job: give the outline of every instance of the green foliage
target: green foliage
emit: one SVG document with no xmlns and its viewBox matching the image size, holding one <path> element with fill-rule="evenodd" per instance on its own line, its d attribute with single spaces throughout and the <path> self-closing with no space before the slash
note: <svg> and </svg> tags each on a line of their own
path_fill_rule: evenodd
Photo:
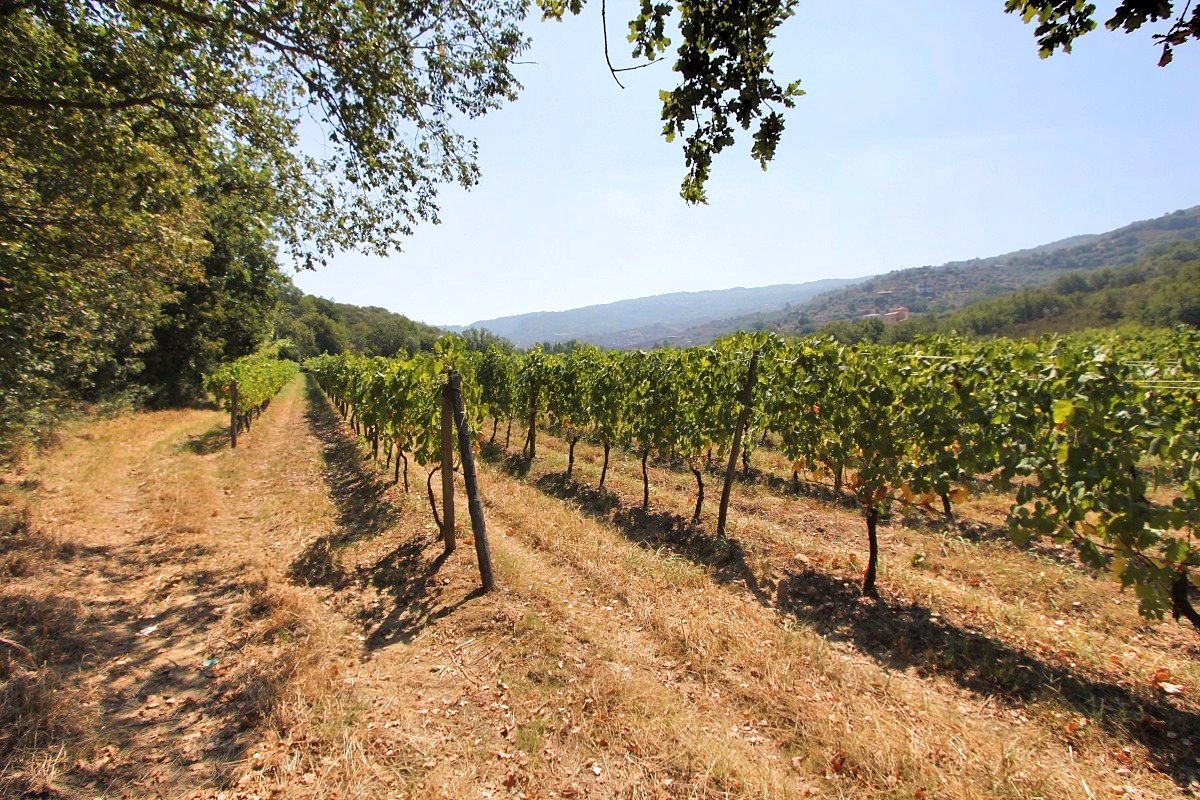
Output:
<svg viewBox="0 0 1200 800">
<path fill-rule="evenodd" d="M 232 411 L 240 415 L 262 407 L 278 393 L 280 389 L 295 377 L 298 365 L 293 361 L 275 358 L 273 352 L 267 350 L 223 365 L 211 373 L 205 380 L 205 389 L 215 396 L 226 411 Z M 233 406 L 232 386 L 237 383 L 237 407 Z"/>
<path fill-rule="evenodd" d="M 674 47 L 673 69 L 680 79 L 676 88 L 661 91 L 663 134 L 668 141 L 683 136 L 686 173 L 680 195 L 690 203 L 706 202 L 705 186 L 710 175 L 713 157 L 734 144 L 736 129 L 753 130 L 751 154 L 763 167 L 773 158 L 784 129 L 784 118 L 774 107 L 791 108 L 802 93 L 797 80 L 782 86 L 772 75 L 770 46 L 780 25 L 793 15 L 797 0 L 752 0 L 736 3 L 707 0 L 703 2 L 673 3 L 642 0 L 639 13 L 629 24 L 629 41 L 633 46 L 631 57 L 651 62 L 664 57 Z M 580 14 L 584 1 L 538 0 L 545 17 L 560 19 L 567 13 Z M 670 25 L 677 25 L 681 41 L 675 46 L 665 33 Z"/>
<path fill-rule="evenodd" d="M 1041 57 L 1049 57 L 1059 48 L 1069 53 L 1075 39 L 1096 29 L 1096 5 L 1075 0 L 1005 0 L 1005 10 L 1010 13 L 1019 13 L 1027 24 L 1035 21 L 1039 24 L 1035 32 Z M 1191 3 L 1186 3 L 1178 16 L 1174 16 L 1175 3 L 1170 0 L 1121 0 L 1105 24 L 1109 30 L 1135 31 L 1148 23 L 1170 20 L 1171 24 L 1166 30 L 1154 34 L 1154 40 L 1162 46 L 1162 54 L 1158 66 L 1167 66 L 1173 59 L 1173 47 L 1183 44 L 1189 39 L 1200 39 L 1200 7 L 1193 9 Z"/>
<path fill-rule="evenodd" d="M 440 462 L 440 425 L 442 405 L 441 397 L 448 369 L 457 369 L 463 376 L 464 402 L 470 427 L 476 432 L 483 417 L 479 386 L 471 359 L 462 340 L 456 337 L 446 337 L 438 342 L 437 353 L 416 355 L 410 358 L 390 358 L 324 354 L 305 361 L 304 368 L 313 375 L 325 392 L 354 412 L 357 420 L 367 430 L 396 446 L 402 453 L 411 453 L 419 465 L 431 467 Z"/>
<path fill-rule="evenodd" d="M 161 307 L 152 345 L 143 357 L 145 365 L 137 380 L 151 391 L 156 404 L 179 404 L 199 397 L 203 375 L 217 364 L 255 352 L 272 334 L 271 318 L 277 303 L 279 276 L 270 224 L 275 195 L 266 171 L 248 161 L 245 152 L 216 166 L 211 177 L 196 190 L 206 210 L 208 252 L 201 261 L 203 275 L 171 284 L 172 298 Z"/>
<path fill-rule="evenodd" d="M 439 329 L 410 319 L 406 316 L 377 307 L 365 307 L 339 303 L 305 294 L 285 279 L 277 292 L 280 300 L 274 322 L 276 335 L 295 341 L 297 359 L 303 360 L 324 353 L 353 352 L 369 356 L 412 355 L 419 352 L 431 352 L 436 341 L 446 334 Z"/>
<path fill-rule="evenodd" d="M 700 486 L 704 457 L 712 450 L 729 452 L 750 354 L 760 354 L 760 375 L 751 392 L 753 426 L 771 430 L 796 471 L 834 477 L 835 489 L 847 488 L 863 512 L 874 554 L 875 521 L 895 503 L 928 505 L 941 498 L 947 512 L 981 474 L 1016 492 L 1009 523 L 1018 542 L 1040 534 L 1073 543 L 1089 566 L 1110 572 L 1137 592 L 1143 613 L 1153 617 L 1174 610 L 1171 587 L 1200 561 L 1194 542 L 1200 487 L 1200 406 L 1195 399 L 1200 369 L 1200 333 L 1181 329 L 1027 342 L 999 339 L 978 343 L 950 337 L 925 338 L 910 345 L 847 344 L 818 336 L 786 342 L 760 335 L 731 337 L 706 348 L 621 352 L 580 347 L 565 355 L 484 353 L 477 373 L 484 397 L 509 397 L 508 385 L 524 386 L 519 401 L 490 400 L 488 414 L 526 413 L 536 391 L 538 418 L 573 440 L 582 437 L 689 464 Z M 1170 502 L 1152 503 L 1145 495 L 1152 478 L 1179 488 Z M 864 590 L 872 590 L 873 556 Z"/>
<path fill-rule="evenodd" d="M 172 153 L 169 121 L 146 111 L 131 111 L 116 119 L 85 109 L 61 108 L 40 113 L 0 103 L 0 258 L 0 453 L 10 450 L 22 438 L 39 436 L 64 407 L 80 401 L 96 401 L 124 389 L 138 372 L 162 303 L 172 299 L 171 283 L 199 278 L 199 261 L 207 252 L 205 210 L 194 194 L 194 176 Z M 64 72 L 79 68 L 51 31 L 20 12 L 0 17 L 0 83 L 7 92 L 18 74 L 51 92 Z"/>
<path fill-rule="evenodd" d="M 0 57 L 0 108 L 33 120 L 66 111 L 89 111 L 113 125 L 130 118 L 152 118 L 168 129 L 175 155 L 191 166 L 204 163 L 218 143 L 231 141 L 254 151 L 269 170 L 280 197 L 275 233 L 302 263 L 342 248 L 369 248 L 381 253 L 394 248 L 419 220 L 437 220 L 436 192 L 439 182 L 475 183 L 475 144 L 452 128 L 454 120 L 482 115 L 516 94 L 509 62 L 527 46 L 517 27 L 525 4 L 509 0 L 356 3 L 352 0 L 297 0 L 280 4 L 242 3 L 217 6 L 207 0 L 103 0 L 92 3 L 19 3 L 0 16 L 0 35 L 10 40 Z M 321 153 L 302 152 L 298 146 L 300 126 L 315 124 L 326 134 Z M 136 130 L 135 142 L 159 141 L 155 134 Z M 35 41 L 45 46 L 31 53 L 29 45 Z"/>
<path fill-rule="evenodd" d="M 1041 311 L 1035 304 L 1038 291 L 1073 273 L 1087 272 L 1087 279 L 1131 268 L 1159 256 L 1165 248 L 1177 245 L 1187 247 L 1200 238 L 1200 207 L 1192 207 L 1153 219 L 1136 222 L 1105 234 L 1076 237 L 1030 249 L 992 257 L 894 271 L 821 296 L 788 313 L 781 313 L 759 320 L 784 333 L 826 333 L 824 325 L 841 320 L 859 320 L 866 314 L 882 313 L 901 305 L 918 315 L 942 314 L 1025 289 L 1034 290 L 1028 312 L 1033 317 Z M 889 327 L 887 337 L 930 331 L 921 318 Z M 872 337 L 868 328 L 837 331 L 839 337 L 849 342 Z"/>
<path fill-rule="evenodd" d="M 1178 324 L 1200 326 L 1200 241 L 1187 241 L 1163 248 L 1129 266 L 1064 274 L 1048 287 L 1022 290 L 1012 294 L 977 302 L 953 313 L 916 318 L 891 327 L 882 332 L 884 341 L 903 341 L 916 334 L 959 332 L 972 335 L 1036 336 L 1047 333 L 1061 333 L 1133 323 L 1154 327 L 1171 327 Z"/>
<path fill-rule="evenodd" d="M 1132 360 L 1106 343 L 1054 342 L 1007 379 L 1010 385 L 996 411 L 1005 431 L 1001 475 L 1005 478 L 1033 478 L 1020 484 L 1009 521 L 1018 540 L 1038 533 L 1077 544 L 1082 559 L 1096 570 L 1105 569 L 1136 590 L 1143 615 L 1159 617 L 1172 608 L 1171 587 L 1180 571 L 1200 565 L 1200 554 L 1193 550 L 1195 531 L 1196 404 L 1194 387 L 1197 376 L 1194 352 L 1200 340 L 1196 333 L 1182 330 L 1153 337 L 1154 350 L 1137 350 L 1142 359 L 1151 354 L 1155 360 Z M 1147 499 L 1151 473 L 1144 466 L 1149 458 L 1159 476 L 1182 482 L 1180 495 L 1166 505 Z M 1179 361 L 1158 360 L 1169 354 Z"/>
</svg>

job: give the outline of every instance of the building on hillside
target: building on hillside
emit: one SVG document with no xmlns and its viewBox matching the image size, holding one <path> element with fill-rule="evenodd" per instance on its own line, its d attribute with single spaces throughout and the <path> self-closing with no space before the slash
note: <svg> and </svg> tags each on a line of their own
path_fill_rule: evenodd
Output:
<svg viewBox="0 0 1200 800">
<path fill-rule="evenodd" d="M 901 322 L 908 319 L 912 316 L 910 310 L 904 306 L 897 306 L 884 313 L 869 313 L 861 316 L 862 320 L 878 319 L 882 321 L 886 324 L 892 324 Z"/>
</svg>

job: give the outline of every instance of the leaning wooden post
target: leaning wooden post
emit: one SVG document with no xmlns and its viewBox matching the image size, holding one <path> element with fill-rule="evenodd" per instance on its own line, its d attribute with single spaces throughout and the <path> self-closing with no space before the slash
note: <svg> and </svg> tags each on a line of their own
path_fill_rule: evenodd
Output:
<svg viewBox="0 0 1200 800">
<path fill-rule="evenodd" d="M 235 380 L 230 383 L 230 436 L 231 448 L 236 448 L 237 444 L 237 437 L 239 425 L 238 411 L 239 397 L 238 382 Z"/>
<path fill-rule="evenodd" d="M 745 383 L 739 397 L 742 407 L 736 422 L 733 441 L 730 451 L 720 503 L 717 527 L 717 535 L 724 536 L 727 518 L 728 508 L 738 460 L 741 451 L 742 439 L 747 424 L 752 402 L 753 387 L 756 379 L 759 351 L 755 350 L 752 354 Z"/>
<path fill-rule="evenodd" d="M 495 590 L 495 581 L 486 529 L 481 496 L 479 491 L 475 468 L 470 431 L 465 414 L 465 406 L 461 389 L 461 375 L 453 368 L 449 373 L 448 384 L 453 401 L 454 417 L 457 429 L 460 454 L 477 557 L 484 591 L 489 592 Z"/>
<path fill-rule="evenodd" d="M 452 553 L 455 548 L 454 470 L 454 410 L 450 386 L 448 382 L 442 389 L 441 435 L 441 456 L 442 514 L 444 549 L 446 553 Z"/>
</svg>

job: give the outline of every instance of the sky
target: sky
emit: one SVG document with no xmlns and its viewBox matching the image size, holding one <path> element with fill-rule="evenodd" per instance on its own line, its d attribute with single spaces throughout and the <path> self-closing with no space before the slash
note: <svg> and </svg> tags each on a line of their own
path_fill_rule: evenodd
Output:
<svg viewBox="0 0 1200 800">
<path fill-rule="evenodd" d="M 658 90 L 675 86 L 669 61 L 622 75 L 623 91 L 605 68 L 598 1 L 562 23 L 527 21 L 533 47 L 516 71 L 525 88 L 516 102 L 460 128 L 478 140 L 482 179 L 469 192 L 450 185 L 441 193 L 441 224 L 420 226 L 400 252 L 385 259 L 344 252 L 319 271 L 298 273 L 294 281 L 305 291 L 342 302 L 380 306 L 432 324 L 457 324 L 534 311 L 550 311 L 655 294 L 851 277 L 1008 252 L 1083 233 L 1097 233 L 1200 203 L 1200 160 L 1193 157 L 1200 127 L 1200 42 L 1181 46 L 1169 68 L 1157 68 L 1159 52 L 1148 29 L 1129 35 L 1098 30 L 1078 40 L 1071 54 L 1038 59 L 1032 27 L 1003 12 L 1002 0 L 926 3 L 867 0 L 849 5 L 808 2 L 784 25 L 775 46 L 775 74 L 784 83 L 798 78 L 807 93 L 790 112 L 778 155 L 765 172 L 749 157 L 748 141 L 716 158 L 706 206 L 688 206 L 677 194 L 684 171 L 681 145 L 662 140 Z M 629 63 L 624 24 L 636 14 L 636 3 L 613 0 L 607 8 L 614 63 Z"/>
</svg>

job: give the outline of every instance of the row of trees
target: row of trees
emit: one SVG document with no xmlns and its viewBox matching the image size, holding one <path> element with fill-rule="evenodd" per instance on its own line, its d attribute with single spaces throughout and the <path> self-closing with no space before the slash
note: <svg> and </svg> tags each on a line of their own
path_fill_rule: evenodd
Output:
<svg viewBox="0 0 1200 800">
<path fill-rule="evenodd" d="M 349 354 L 327 354 L 307 360 L 303 368 L 312 374 L 356 432 L 368 442 L 376 459 L 385 451 L 388 467 L 394 462 L 396 482 L 402 478 L 407 492 L 409 455 L 427 471 L 426 485 L 431 509 L 437 519 L 432 480 L 441 463 L 442 449 L 443 390 L 450 367 L 464 374 L 462 390 L 469 426 L 476 431 L 481 423 L 478 384 L 474 371 L 474 360 L 468 357 L 466 342 L 461 337 L 446 337 L 437 343 L 433 352 L 389 359 Z"/>
</svg>

